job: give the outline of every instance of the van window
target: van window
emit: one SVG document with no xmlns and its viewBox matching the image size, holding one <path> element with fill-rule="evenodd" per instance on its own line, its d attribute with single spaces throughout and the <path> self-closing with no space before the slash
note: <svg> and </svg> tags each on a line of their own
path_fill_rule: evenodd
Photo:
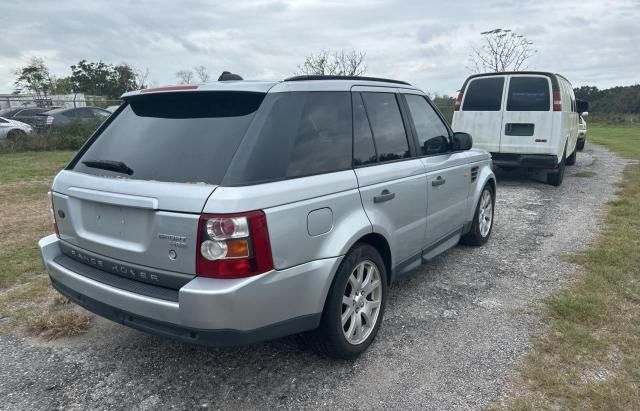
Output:
<svg viewBox="0 0 640 411">
<path fill-rule="evenodd" d="M 378 161 L 382 162 L 387 161 L 391 161 L 410 157 L 410 153 L 405 129 L 401 114 L 398 105 L 395 94 L 391 93 L 368 92 L 362 94 L 369 120 L 370 121 L 378 154 Z"/>
<path fill-rule="evenodd" d="M 541 77 L 524 77 L 518 76 L 510 78 L 509 87 L 509 92 L 507 102 L 507 111 L 550 111 L 550 86 L 547 78 Z"/>
<path fill-rule="evenodd" d="M 216 92 L 202 93 L 169 93 L 144 96 L 132 99 L 72 165 L 73 170 L 87 174 L 169 182 L 181 182 L 219 184 L 236 150 L 264 97 L 262 93 Z M 130 175 L 123 174 L 99 168 L 90 168 L 81 162 L 87 160 L 122 162 L 134 172 Z"/>
<path fill-rule="evenodd" d="M 448 140 L 449 134 L 447 129 L 438 115 L 423 96 L 413 95 L 405 95 L 411 117 L 417 134 L 419 146 L 419 150 L 422 155 L 428 155 L 442 153 L 448 151 Z"/>
<path fill-rule="evenodd" d="M 352 117 L 350 92 L 285 92 L 268 94 L 258 112 L 235 156 L 223 181 L 223 185 L 248 185 L 350 169 L 352 165 Z"/>
<path fill-rule="evenodd" d="M 364 165 L 377 162 L 377 155 L 370 126 L 366 114 L 363 102 L 360 93 L 353 93 L 352 97 L 353 105 L 353 120 L 354 128 L 353 132 L 354 138 L 354 151 L 353 162 L 354 166 Z"/>
<path fill-rule="evenodd" d="M 504 77 L 490 77 L 488 78 L 478 78 L 471 81 L 465 93 L 462 111 L 500 111 L 504 85 Z"/>
</svg>

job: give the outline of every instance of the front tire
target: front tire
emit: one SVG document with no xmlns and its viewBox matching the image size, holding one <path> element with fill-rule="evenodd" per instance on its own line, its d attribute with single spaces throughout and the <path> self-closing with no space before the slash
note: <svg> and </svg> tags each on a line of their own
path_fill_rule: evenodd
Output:
<svg viewBox="0 0 640 411">
<path fill-rule="evenodd" d="M 7 139 L 13 140 L 21 138 L 26 137 L 27 133 L 22 130 L 18 129 L 16 129 L 9 131 L 9 133 L 7 135 Z"/>
<path fill-rule="evenodd" d="M 475 211 L 473 222 L 470 231 L 462 237 L 460 242 L 465 245 L 480 246 L 485 244 L 488 240 L 491 234 L 493 225 L 494 217 L 495 195 L 493 188 L 489 183 L 483 189 Z"/>
<path fill-rule="evenodd" d="M 347 254 L 340 265 L 328 294 L 319 328 L 306 334 L 306 340 L 315 351 L 328 356 L 344 360 L 354 359 L 365 351 L 371 344 L 375 338 L 382 322 L 387 298 L 387 274 L 382 258 L 376 249 L 368 244 L 357 243 Z"/>
<path fill-rule="evenodd" d="M 585 143 L 586 140 L 581 140 L 577 142 L 577 149 L 578 151 L 582 151 L 584 149 Z"/>
</svg>

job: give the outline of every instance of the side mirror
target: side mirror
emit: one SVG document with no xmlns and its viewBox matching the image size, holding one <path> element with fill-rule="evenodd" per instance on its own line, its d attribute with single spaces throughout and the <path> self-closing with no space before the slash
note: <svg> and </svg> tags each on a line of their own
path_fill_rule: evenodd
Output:
<svg viewBox="0 0 640 411">
<path fill-rule="evenodd" d="M 585 111 L 586 112 L 581 113 L 582 118 L 583 117 L 587 117 L 589 113 Z"/>
<path fill-rule="evenodd" d="M 576 111 L 581 114 L 584 113 L 588 112 L 589 107 L 589 103 L 587 101 L 576 99 Z"/>
<path fill-rule="evenodd" d="M 455 132 L 453 135 L 453 151 L 463 151 L 471 149 L 473 144 L 471 135 L 467 133 L 463 132 Z"/>
</svg>

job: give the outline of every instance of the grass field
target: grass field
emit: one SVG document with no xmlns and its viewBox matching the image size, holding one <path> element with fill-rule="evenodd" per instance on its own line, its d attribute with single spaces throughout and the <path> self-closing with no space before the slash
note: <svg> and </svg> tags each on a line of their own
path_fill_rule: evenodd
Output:
<svg viewBox="0 0 640 411">
<path fill-rule="evenodd" d="M 19 332 L 27 332 L 48 337 L 77 334 L 88 328 L 88 316 L 68 304 L 53 291 L 44 272 L 36 245 L 38 239 L 52 232 L 50 205 L 47 195 L 54 175 L 71 159 L 72 152 L 51 152 L 8 154 L 0 155 L 0 256 L 0 333 Z"/>
<path fill-rule="evenodd" d="M 584 269 L 584 276 L 572 287 L 561 291 L 547 301 L 545 319 L 550 325 L 550 332 L 535 341 L 533 351 L 526 359 L 513 385 L 518 394 L 508 402 L 507 408 L 527 410 L 540 409 L 579 409 L 640 410 L 640 165 L 632 164 L 627 167 L 617 200 L 608 205 L 603 233 L 591 249 L 573 257 Z M 623 156 L 640 161 L 640 128 L 606 126 L 589 128 L 588 141 L 604 145 Z"/>
</svg>

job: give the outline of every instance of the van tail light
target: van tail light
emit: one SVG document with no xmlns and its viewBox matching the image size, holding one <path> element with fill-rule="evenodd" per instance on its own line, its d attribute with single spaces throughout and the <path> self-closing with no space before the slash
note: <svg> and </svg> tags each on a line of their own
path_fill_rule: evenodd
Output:
<svg viewBox="0 0 640 411">
<path fill-rule="evenodd" d="M 463 93 L 464 92 L 460 91 L 455 102 L 454 109 L 454 111 L 459 111 L 461 107 L 461 103 L 463 98 Z"/>
<path fill-rule="evenodd" d="M 248 277 L 264 273 L 273 269 L 273 262 L 267 225 L 266 216 L 263 211 L 253 211 L 245 213 L 217 215 L 219 214 L 202 214 L 199 219 L 198 234 L 198 246 L 196 252 L 196 274 L 199 276 L 215 278 L 239 278 Z"/>
<path fill-rule="evenodd" d="M 51 190 L 48 194 L 50 201 L 51 205 L 50 210 L 52 221 L 53 229 L 57 237 L 58 236 L 59 238 L 59 231 L 56 219 L 54 206 L 53 201 L 53 196 Z"/>
<path fill-rule="evenodd" d="M 562 111 L 562 106 L 561 95 L 560 91 L 554 91 L 553 94 L 553 111 Z"/>
<path fill-rule="evenodd" d="M 46 125 L 52 125 L 54 121 L 54 117 L 52 116 L 46 116 L 46 121 L 45 119 Z"/>
</svg>

